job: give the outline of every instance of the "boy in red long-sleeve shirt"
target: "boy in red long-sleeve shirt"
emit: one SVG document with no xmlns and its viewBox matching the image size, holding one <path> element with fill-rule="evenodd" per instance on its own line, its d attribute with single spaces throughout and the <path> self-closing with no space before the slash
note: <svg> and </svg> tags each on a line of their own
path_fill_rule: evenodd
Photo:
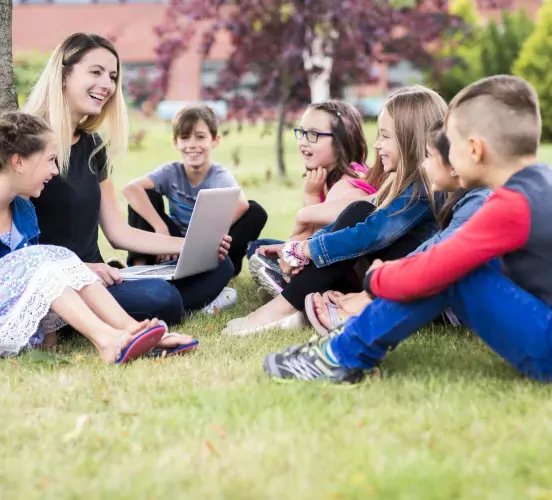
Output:
<svg viewBox="0 0 552 500">
<path fill-rule="evenodd" d="M 367 274 L 364 283 L 366 291 L 377 299 L 361 313 L 328 337 L 314 339 L 305 345 L 286 349 L 282 354 L 268 354 L 263 365 L 271 377 L 284 379 L 327 380 L 338 383 L 358 383 L 368 371 L 375 370 L 388 351 L 437 317 L 448 308 L 495 351 L 522 373 L 537 380 L 548 381 L 552 379 L 552 213 L 552 170 L 546 165 L 537 163 L 536 156 L 540 140 L 541 124 L 538 99 L 533 88 L 524 80 L 511 76 L 498 75 L 478 81 L 462 90 L 451 102 L 446 120 L 446 134 L 451 144 L 450 161 L 463 186 L 469 189 L 486 185 L 495 192 L 478 212 L 451 237 L 427 251 L 394 262 L 374 264 Z M 502 272 L 487 263 L 498 258 Z"/>
</svg>

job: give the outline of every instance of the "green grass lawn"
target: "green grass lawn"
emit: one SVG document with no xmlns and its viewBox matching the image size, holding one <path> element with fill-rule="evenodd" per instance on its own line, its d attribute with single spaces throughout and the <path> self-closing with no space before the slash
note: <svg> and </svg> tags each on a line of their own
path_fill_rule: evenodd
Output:
<svg viewBox="0 0 552 500">
<path fill-rule="evenodd" d="M 525 380 L 465 330 L 431 328 L 418 333 L 385 360 L 386 378 L 350 389 L 314 384 L 279 384 L 262 375 L 262 358 L 268 352 L 307 339 L 311 330 L 274 331 L 245 338 L 222 337 L 218 334 L 230 318 L 247 313 L 260 305 L 251 280 L 245 271 L 234 283 L 240 295 L 239 305 L 217 317 L 199 315 L 183 323 L 181 330 L 198 336 L 202 344 L 197 351 L 173 360 L 153 361 L 140 360 L 126 367 L 104 366 L 89 343 L 79 339 L 63 344 L 60 358 L 69 363 L 42 363 L 27 354 L 0 362 L 3 389 L 0 394 L 0 443 L 3 458 L 0 470 L 0 498 L 83 498 L 160 499 L 164 498 L 277 499 L 355 499 L 552 498 L 552 388 Z M 256 130 L 228 136 L 214 157 L 230 166 L 231 145 L 242 144 L 242 162 L 234 171 L 250 198 L 261 201 L 271 215 L 264 236 L 287 237 L 293 214 L 300 205 L 301 169 L 290 132 L 287 143 L 289 181 L 266 180 L 266 170 L 274 171 L 273 137 L 260 138 Z M 133 152 L 113 172 L 118 186 L 175 156 L 166 125 L 152 124 L 143 150 Z M 543 147 L 543 157 L 552 159 L 552 149 Z M 116 254 L 103 246 L 105 257 Z"/>
</svg>

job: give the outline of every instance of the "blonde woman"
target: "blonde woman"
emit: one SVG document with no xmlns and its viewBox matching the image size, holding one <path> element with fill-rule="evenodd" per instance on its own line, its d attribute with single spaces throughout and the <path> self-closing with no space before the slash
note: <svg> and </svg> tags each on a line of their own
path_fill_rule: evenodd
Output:
<svg viewBox="0 0 552 500">
<path fill-rule="evenodd" d="M 305 325 L 304 308 L 308 296 L 311 300 L 316 292 L 322 293 L 328 290 L 338 290 L 344 292 L 361 291 L 361 286 L 353 270 L 359 256 L 392 260 L 406 256 L 437 230 L 433 198 L 422 166 L 426 153 L 426 131 L 437 120 L 444 117 L 447 103 L 435 92 L 419 85 L 399 90 L 391 95 L 384 105 L 378 119 L 378 138 L 375 144 L 377 156 L 376 163 L 369 171 L 366 181 L 378 189 L 373 202 L 357 201 L 348 206 L 333 223 L 319 231 L 306 241 L 288 242 L 282 251 L 283 271 L 293 276 L 280 295 L 247 317 L 231 321 L 224 332 L 229 334 L 244 335 L 272 328 L 292 328 Z"/>
<path fill-rule="evenodd" d="M 129 226 L 117 202 L 115 187 L 110 175 L 114 160 L 126 152 L 128 133 L 128 118 L 121 85 L 122 79 L 120 58 L 112 43 L 98 35 L 77 33 L 67 38 L 55 50 L 25 105 L 25 111 L 46 120 L 50 124 L 59 147 L 58 162 L 60 175 L 48 183 L 40 197 L 32 200 L 37 212 L 41 235 L 41 242 L 70 248 L 97 275 L 101 282 L 129 314 L 139 320 L 158 317 L 169 323 L 179 323 L 189 310 L 199 309 L 216 298 L 233 275 L 233 267 L 228 258 L 229 238 L 222 241 L 220 251 L 221 263 L 216 270 L 174 282 L 174 286 L 163 280 L 150 279 L 123 282 L 118 270 L 105 264 L 98 246 L 98 234 L 99 226 L 113 247 L 145 254 L 160 255 L 175 255 L 180 253 L 184 239 L 139 230 Z M 102 135 L 97 134 L 101 127 Z"/>
</svg>

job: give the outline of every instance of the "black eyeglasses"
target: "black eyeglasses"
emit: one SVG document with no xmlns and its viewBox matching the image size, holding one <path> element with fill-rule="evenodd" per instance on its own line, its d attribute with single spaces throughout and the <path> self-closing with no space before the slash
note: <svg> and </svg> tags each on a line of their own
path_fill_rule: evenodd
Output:
<svg viewBox="0 0 552 500">
<path fill-rule="evenodd" d="M 319 136 L 333 136 L 333 133 L 326 133 L 318 132 L 310 130 L 306 131 L 301 128 L 295 128 L 294 130 L 295 136 L 297 140 L 301 140 L 305 135 L 308 142 L 313 143 L 317 143 Z"/>
</svg>

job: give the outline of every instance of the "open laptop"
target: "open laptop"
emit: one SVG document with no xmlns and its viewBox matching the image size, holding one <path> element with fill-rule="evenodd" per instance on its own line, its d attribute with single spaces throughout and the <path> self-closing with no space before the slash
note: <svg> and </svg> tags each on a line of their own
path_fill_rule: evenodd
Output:
<svg viewBox="0 0 552 500">
<path fill-rule="evenodd" d="M 204 189 L 199 192 L 188 227 L 183 246 L 176 264 L 162 265 L 134 266 L 120 270 L 123 280 L 129 280 L 149 278 L 160 278 L 172 281 L 215 269 L 219 264 L 219 250 L 222 239 L 229 232 L 237 207 L 241 189 L 237 187 L 224 188 Z"/>
</svg>

